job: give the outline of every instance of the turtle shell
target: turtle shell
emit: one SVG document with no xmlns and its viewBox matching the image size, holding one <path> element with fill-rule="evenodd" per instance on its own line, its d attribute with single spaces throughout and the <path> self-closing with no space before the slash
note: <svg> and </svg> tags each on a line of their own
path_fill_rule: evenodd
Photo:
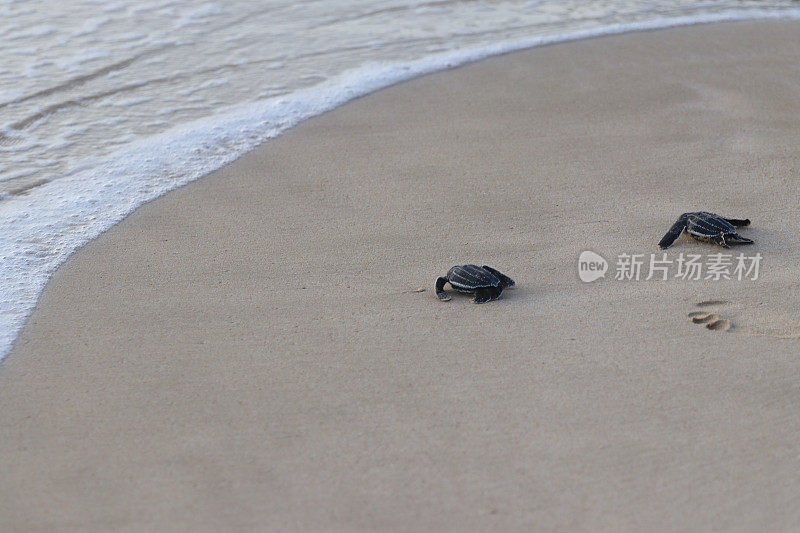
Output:
<svg viewBox="0 0 800 533">
<path fill-rule="evenodd" d="M 712 237 L 720 235 L 738 234 L 736 228 L 726 220 L 720 216 L 713 213 L 705 212 L 687 213 L 686 225 L 687 231 L 692 234 L 703 237 Z"/>
<path fill-rule="evenodd" d="M 455 266 L 450 269 L 447 274 L 447 278 L 451 286 L 458 291 L 472 292 L 479 288 L 498 287 L 501 285 L 501 280 L 491 272 L 477 265 L 467 264 L 468 265 Z"/>
</svg>

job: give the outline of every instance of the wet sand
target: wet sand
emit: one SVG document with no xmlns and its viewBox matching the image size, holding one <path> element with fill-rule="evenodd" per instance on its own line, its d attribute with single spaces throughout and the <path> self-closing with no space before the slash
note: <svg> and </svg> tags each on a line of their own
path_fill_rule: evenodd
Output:
<svg viewBox="0 0 800 533">
<path fill-rule="evenodd" d="M 764 22 L 692 27 L 588 40 L 520 52 L 394 86 L 307 122 L 221 170 L 143 207 L 73 256 L 56 272 L 0 374 L 0 529 L 6 530 L 560 530 L 785 530 L 800 521 L 800 386 L 800 300 L 798 180 L 800 176 L 800 23 Z M 757 243 L 731 252 L 763 255 L 758 281 L 614 281 L 616 255 L 659 253 L 656 243 L 681 212 L 703 209 L 754 221 L 741 233 Z M 518 282 L 497 301 L 475 306 L 465 296 L 439 303 L 432 284 L 455 263 L 494 265 Z M 612 263 L 606 278 L 587 285 L 578 279 L 577 258 L 584 249 L 598 252 Z M 683 237 L 668 252 L 668 258 L 725 251 Z M 733 327 L 715 332 L 687 317 L 695 311 L 714 312 Z"/>
</svg>

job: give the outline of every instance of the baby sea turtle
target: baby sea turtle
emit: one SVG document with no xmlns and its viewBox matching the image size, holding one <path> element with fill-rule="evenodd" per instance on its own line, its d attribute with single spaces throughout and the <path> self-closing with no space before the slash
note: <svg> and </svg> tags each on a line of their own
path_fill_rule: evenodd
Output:
<svg viewBox="0 0 800 533">
<path fill-rule="evenodd" d="M 750 225 L 750 219 L 733 219 L 725 218 L 713 213 L 705 212 L 683 213 L 658 244 L 661 249 L 666 249 L 674 243 L 685 229 L 690 236 L 699 241 L 710 242 L 729 248 L 729 244 L 753 244 L 752 240 L 740 236 L 737 232 L 736 228 Z"/>
<path fill-rule="evenodd" d="M 504 288 L 516 285 L 511 278 L 488 266 L 479 266 L 468 264 L 460 266 L 454 266 L 450 269 L 445 277 L 439 277 L 436 282 L 436 293 L 439 299 L 445 301 L 450 300 L 450 295 L 444 291 L 445 284 L 449 282 L 452 288 L 458 292 L 475 294 L 474 303 L 478 304 L 499 298 Z"/>
</svg>

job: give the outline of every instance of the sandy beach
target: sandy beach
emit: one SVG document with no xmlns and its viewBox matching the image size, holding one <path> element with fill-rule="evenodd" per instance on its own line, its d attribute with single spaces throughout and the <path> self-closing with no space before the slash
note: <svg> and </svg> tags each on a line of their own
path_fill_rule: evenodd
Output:
<svg viewBox="0 0 800 533">
<path fill-rule="evenodd" d="M 572 42 L 520 52 L 402 83 L 310 120 L 211 175 L 149 203 L 78 252 L 57 271 L 0 371 L 0 527 L 3 531 L 298 531 L 583 530 L 587 531 L 788 530 L 800 524 L 800 311 L 800 212 L 796 206 L 800 163 L 800 22 L 748 22 L 689 27 Z M 656 243 L 678 216 L 699 209 L 753 221 L 742 233 L 756 244 L 730 252 L 763 255 L 758 280 L 614 280 L 614 261 L 619 254 L 660 254 Z M 498 301 L 476 306 L 462 295 L 440 303 L 433 282 L 455 264 L 491 264 L 517 281 Z M 589 249 L 612 262 L 605 279 L 583 284 L 578 277 L 578 256 Z M 725 250 L 681 237 L 667 255 L 719 253 Z M 731 325 L 729 331 L 711 331 L 688 314 L 712 311 Z"/>
</svg>

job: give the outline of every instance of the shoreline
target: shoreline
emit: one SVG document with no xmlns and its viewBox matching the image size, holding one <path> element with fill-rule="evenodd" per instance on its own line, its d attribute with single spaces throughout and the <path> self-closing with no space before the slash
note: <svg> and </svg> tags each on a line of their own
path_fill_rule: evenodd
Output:
<svg viewBox="0 0 800 533">
<path fill-rule="evenodd" d="M 742 9 L 710 15 L 677 17 L 606 26 L 558 35 L 546 35 L 502 42 L 495 45 L 451 51 L 442 55 L 436 54 L 402 64 L 389 63 L 382 69 L 361 68 L 338 75 L 322 86 L 295 93 L 278 106 L 245 104 L 229 109 L 215 120 L 215 126 L 209 129 L 206 118 L 189 123 L 154 137 L 143 139 L 106 159 L 86 175 L 79 172 L 81 189 L 87 191 L 81 208 L 63 207 L 63 198 L 73 198 L 75 184 L 68 178 L 26 191 L 21 200 L 27 205 L 0 217 L 0 225 L 10 228 L 25 227 L 22 240 L 11 234 L 4 244 L 9 268 L 0 274 L 18 285 L 9 295 L 4 295 L 0 314 L 4 321 L 0 326 L 0 362 L 9 353 L 18 334 L 30 314 L 53 271 L 76 250 L 122 220 L 138 207 L 184 185 L 209 174 L 299 123 L 327 112 L 354 99 L 408 80 L 505 54 L 536 47 L 630 33 L 744 21 L 790 21 L 800 19 L 800 9 L 764 10 Z M 226 144 L 227 130 L 237 131 L 239 147 L 202 163 L 197 167 L 196 150 L 208 143 L 199 143 L 195 137 L 203 137 L 212 145 Z M 104 166 L 128 168 L 109 180 Z M 27 220 L 27 212 L 49 213 L 43 220 Z M 37 233 L 49 243 L 43 251 L 36 239 L 29 241 Z M 184 170 L 176 176 L 166 170 L 178 166 Z M 265 131 L 263 123 L 279 124 L 275 129 Z M 126 202 L 119 203 L 120 188 L 125 189 Z M 129 172 L 132 166 L 137 169 L 132 176 Z"/>
<path fill-rule="evenodd" d="M 5 472 L 0 524 L 9 528 L 138 529 L 171 528 L 374 529 L 520 528 L 680 529 L 689 526 L 723 529 L 787 526 L 797 522 L 790 504 L 800 491 L 791 473 L 800 421 L 794 412 L 797 321 L 796 226 L 796 203 L 798 124 L 797 22 L 748 22 L 635 33 L 520 51 L 394 85 L 305 122 L 212 174 L 150 202 L 75 253 L 53 276 L 0 373 L 0 462 Z M 580 282 L 572 270 L 582 249 L 603 254 L 649 253 L 678 214 L 697 207 L 754 220 L 746 234 L 766 258 L 759 282 Z M 433 295 L 433 281 L 455 263 L 494 265 L 518 282 L 497 301 L 476 307 L 463 297 L 441 304 Z M 712 332 L 686 318 L 699 301 L 725 300 L 712 309 L 734 323 L 730 332 Z M 683 237 L 669 253 L 716 253 Z"/>
</svg>

